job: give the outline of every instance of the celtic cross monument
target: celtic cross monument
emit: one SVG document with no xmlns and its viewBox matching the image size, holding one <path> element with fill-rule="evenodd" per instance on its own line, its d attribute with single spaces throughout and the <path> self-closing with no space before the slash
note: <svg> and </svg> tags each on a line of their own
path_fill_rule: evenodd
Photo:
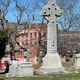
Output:
<svg viewBox="0 0 80 80">
<path fill-rule="evenodd" d="M 67 70 L 66 72 L 63 66 L 62 67 L 61 61 L 59 55 L 57 51 L 57 35 L 56 24 L 57 18 L 61 16 L 63 13 L 63 11 L 56 5 L 56 1 L 54 0 L 48 0 L 48 5 L 47 3 L 41 11 L 41 16 L 42 14 L 44 18 L 48 21 L 47 28 L 47 54 L 45 55 L 43 63 L 39 70 L 40 75 L 41 74 L 45 74 L 58 73 L 67 73 Z"/>
</svg>

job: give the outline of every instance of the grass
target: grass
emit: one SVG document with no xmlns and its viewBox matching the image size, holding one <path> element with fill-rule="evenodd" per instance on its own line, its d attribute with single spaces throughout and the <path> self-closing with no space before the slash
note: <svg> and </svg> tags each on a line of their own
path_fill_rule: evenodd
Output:
<svg viewBox="0 0 80 80">
<path fill-rule="evenodd" d="M 66 71 L 73 72 L 74 71 L 72 67 L 74 66 L 74 61 L 70 62 L 66 62 L 62 63 L 62 64 Z"/>
<path fill-rule="evenodd" d="M 32 77 L 24 77 L 18 78 L 20 77 L 14 78 L 6 78 L 4 74 L 2 75 L 0 75 L 0 80 L 80 80 L 80 73 L 74 74 L 76 73 L 72 74 L 59 74 L 45 75 L 35 75 Z"/>
<path fill-rule="evenodd" d="M 22 77 L 18 78 L 20 77 L 11 78 L 7 78 L 6 79 L 5 74 L 1 74 L 0 76 L 0 80 L 80 80 L 80 71 L 79 73 L 75 73 L 75 72 L 72 68 L 72 67 L 74 64 L 74 62 L 66 62 L 64 63 L 63 64 L 63 65 L 67 71 L 71 72 L 73 73 L 65 74 L 54 74 L 44 75 L 34 74 L 34 76 L 30 77 Z M 34 65 L 34 72 L 35 72 L 39 69 L 40 65 Z"/>
</svg>

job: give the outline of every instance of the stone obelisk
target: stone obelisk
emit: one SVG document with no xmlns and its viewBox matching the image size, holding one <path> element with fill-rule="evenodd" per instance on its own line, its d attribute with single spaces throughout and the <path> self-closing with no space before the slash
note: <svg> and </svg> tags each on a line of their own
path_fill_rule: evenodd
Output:
<svg viewBox="0 0 80 80">
<path fill-rule="evenodd" d="M 59 55 L 57 51 L 57 37 L 56 22 L 57 18 L 61 16 L 63 13 L 63 11 L 56 5 L 56 1 L 54 0 L 48 0 L 48 5 L 47 3 L 41 11 L 41 15 L 43 15 L 43 16 L 48 22 L 47 27 L 48 25 L 47 30 L 47 54 L 45 55 L 43 63 L 39 70 L 39 74 L 45 74 L 60 73 L 67 73 L 61 63 L 61 60 Z"/>
</svg>

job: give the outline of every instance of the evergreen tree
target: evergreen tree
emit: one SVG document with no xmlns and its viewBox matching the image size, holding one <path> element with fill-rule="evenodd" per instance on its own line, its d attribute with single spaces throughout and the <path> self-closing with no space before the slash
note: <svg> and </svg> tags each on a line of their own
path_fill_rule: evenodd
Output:
<svg viewBox="0 0 80 80">
<path fill-rule="evenodd" d="M 8 38 L 7 33 L 9 31 L 5 30 L 0 30 L 0 60 L 1 60 L 3 56 L 4 58 L 5 53 L 5 49 Z"/>
</svg>

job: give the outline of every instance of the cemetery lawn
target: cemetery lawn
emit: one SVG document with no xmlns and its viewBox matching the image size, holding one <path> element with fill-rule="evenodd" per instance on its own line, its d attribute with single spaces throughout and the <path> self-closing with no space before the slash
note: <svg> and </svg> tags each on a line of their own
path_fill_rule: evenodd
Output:
<svg viewBox="0 0 80 80">
<path fill-rule="evenodd" d="M 80 75 L 80 71 L 78 71 L 79 73 L 75 73 L 75 72 L 72 68 L 72 67 L 74 63 L 75 62 L 67 62 L 63 63 L 64 68 L 68 71 L 72 73 L 66 74 L 54 74 L 44 75 L 40 75 L 35 72 L 39 69 L 40 66 L 39 65 L 37 66 L 38 65 L 34 66 L 35 71 L 34 69 L 34 76 L 30 77 L 22 77 L 18 78 L 20 77 L 11 78 L 7 78 L 6 79 L 5 74 L 0 74 L 0 80 L 80 80 Z"/>
<path fill-rule="evenodd" d="M 0 75 L 0 80 L 80 80 L 80 73 L 75 73 L 73 74 L 59 74 L 45 75 L 35 75 L 32 77 L 24 77 L 18 78 L 20 77 L 12 78 L 6 78 L 4 74 Z"/>
</svg>

